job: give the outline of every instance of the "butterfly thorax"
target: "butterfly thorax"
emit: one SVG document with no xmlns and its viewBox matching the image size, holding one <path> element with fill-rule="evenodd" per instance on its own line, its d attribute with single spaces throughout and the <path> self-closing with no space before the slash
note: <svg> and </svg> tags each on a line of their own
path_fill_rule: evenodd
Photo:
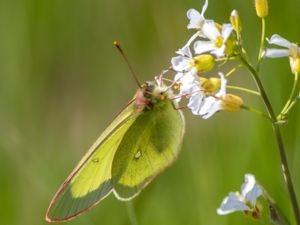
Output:
<svg viewBox="0 0 300 225">
<path fill-rule="evenodd" d="M 135 104 L 138 109 L 143 109 L 148 110 L 159 109 L 163 108 L 166 104 L 170 102 L 173 95 L 172 90 L 170 90 L 167 86 L 161 85 L 157 85 L 153 82 L 145 82 L 147 83 L 143 84 L 141 88 L 137 90 Z"/>
</svg>

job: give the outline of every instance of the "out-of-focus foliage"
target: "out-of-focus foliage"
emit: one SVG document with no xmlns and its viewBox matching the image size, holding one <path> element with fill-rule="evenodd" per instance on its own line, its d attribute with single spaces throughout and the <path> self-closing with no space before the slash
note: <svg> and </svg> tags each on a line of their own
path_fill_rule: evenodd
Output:
<svg viewBox="0 0 300 225">
<path fill-rule="evenodd" d="M 163 0 L 77 0 L 69 1 L 53 0 L 49 1 L 29 0 L 1 0 L 0 5 L 0 187 L 0 224 L 27 225 L 44 224 L 44 214 L 53 194 L 88 148 L 121 108 L 131 99 L 137 88 L 118 52 L 114 49 L 112 42 L 116 39 L 121 42 L 141 80 L 150 80 L 163 69 L 169 66 L 169 62 L 175 51 L 183 45 L 191 34 L 186 28 L 187 20 L 184 13 L 191 7 L 201 9 L 203 1 Z M 292 213 L 280 171 L 280 162 L 270 125 L 267 121 L 246 112 L 236 113 L 220 113 L 207 121 L 193 116 L 186 110 L 187 131 L 182 152 L 177 162 L 156 179 L 133 203 L 140 225 L 167 224 L 252 224 L 257 223 L 238 213 L 223 217 L 216 215 L 216 209 L 225 195 L 231 190 L 237 190 L 245 173 L 253 173 L 275 199 L 286 214 L 292 218 Z M 253 0 L 211 0 L 205 17 L 227 23 L 232 8 L 238 10 L 242 20 L 244 43 L 255 60 L 260 36 L 260 21 L 256 16 Z M 267 19 L 267 35 L 277 33 L 294 42 L 300 42 L 299 15 L 300 0 L 269 0 L 270 13 Z M 292 82 L 289 65 L 286 59 L 267 60 L 263 63 L 262 78 L 277 112 L 288 97 Z M 110 196 L 91 211 L 68 224 L 110 224 L 115 225 L 130 224 L 125 204 Z M 300 169 L 300 134 L 299 105 L 293 111 L 283 131 L 298 196 L 300 196 L 300 180 L 297 173 Z M 240 70 L 230 82 L 254 88 L 251 78 L 245 70 Z M 250 96 L 243 96 L 247 105 L 263 107 L 261 103 Z"/>
</svg>

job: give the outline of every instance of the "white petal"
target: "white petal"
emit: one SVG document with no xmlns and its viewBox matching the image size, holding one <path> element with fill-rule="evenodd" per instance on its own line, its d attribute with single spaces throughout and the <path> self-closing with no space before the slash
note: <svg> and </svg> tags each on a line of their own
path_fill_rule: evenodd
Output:
<svg viewBox="0 0 300 225">
<path fill-rule="evenodd" d="M 189 45 L 186 44 L 185 46 L 177 51 L 175 52 L 178 54 L 183 56 L 187 56 L 189 58 L 193 58 Z"/>
<path fill-rule="evenodd" d="M 231 13 L 231 16 L 234 17 L 235 17 L 239 16 L 237 10 L 234 9 Z"/>
<path fill-rule="evenodd" d="M 237 211 L 243 211 L 250 210 L 250 209 L 244 202 L 240 200 L 239 196 L 235 193 L 231 192 L 228 197 L 225 198 L 221 204 L 220 208 L 217 209 L 217 213 L 220 215 L 224 215 Z"/>
<path fill-rule="evenodd" d="M 196 54 L 200 54 L 211 51 L 215 49 L 215 45 L 214 42 L 210 41 L 196 41 L 194 44 L 194 49 Z"/>
<path fill-rule="evenodd" d="M 287 49 L 279 49 L 270 48 L 266 49 L 263 53 L 263 55 L 264 57 L 273 58 L 285 57 L 289 56 L 289 50 Z"/>
<path fill-rule="evenodd" d="M 212 51 L 211 50 L 211 54 L 215 55 L 217 58 L 223 57 L 225 55 L 225 51 L 226 47 L 224 44 L 219 48 L 217 48 Z"/>
<path fill-rule="evenodd" d="M 175 101 L 178 102 L 180 101 L 182 96 L 190 94 L 200 89 L 200 85 L 198 77 L 195 71 L 193 70 L 192 70 L 185 73 L 177 73 L 174 78 L 174 82 L 179 83 L 181 83 L 180 87 L 180 91 L 178 97 L 177 95 Z"/>
<path fill-rule="evenodd" d="M 182 72 L 189 69 L 190 65 L 191 58 L 190 60 L 189 58 L 182 56 L 176 56 L 178 57 L 173 57 L 171 60 L 172 65 L 173 69 L 179 72 Z"/>
<path fill-rule="evenodd" d="M 180 82 L 180 81 L 184 75 L 184 73 L 180 72 L 176 74 L 174 78 L 174 82 L 177 82 L 175 83 L 179 82 Z"/>
<path fill-rule="evenodd" d="M 199 29 L 201 28 L 204 21 L 204 18 L 197 10 L 193 9 L 189 9 L 187 12 L 187 16 L 190 21 L 187 27 L 189 29 Z"/>
<path fill-rule="evenodd" d="M 222 36 L 225 42 L 227 39 L 228 39 L 231 34 L 231 33 L 233 29 L 232 25 L 230 24 L 223 24 L 222 27 Z"/>
<path fill-rule="evenodd" d="M 244 182 L 241 187 L 241 192 L 243 196 L 246 196 L 247 193 L 251 191 L 254 187 L 256 183 L 256 181 L 254 175 L 250 174 L 245 174 Z"/>
<path fill-rule="evenodd" d="M 192 112 L 195 115 L 200 115 L 200 110 L 203 104 L 204 96 L 204 94 L 199 90 L 200 91 L 194 94 L 189 98 L 189 102 L 187 106 Z"/>
<path fill-rule="evenodd" d="M 255 185 L 253 189 L 249 192 L 248 192 L 246 196 L 246 200 L 251 202 L 253 206 L 257 204 L 256 203 L 257 198 L 263 194 L 261 189 L 260 186 L 256 185 Z"/>
<path fill-rule="evenodd" d="M 244 197 L 245 197 L 246 201 L 250 201 L 251 202 L 254 207 L 256 203 L 256 199 L 261 195 L 262 195 L 262 191 L 260 187 L 256 184 L 256 181 L 254 175 L 250 174 L 245 174 L 245 181 L 241 187 L 241 192 Z"/>
<path fill-rule="evenodd" d="M 201 115 L 203 119 L 207 119 L 209 118 L 217 112 L 221 110 L 222 109 L 221 105 L 221 101 L 216 98 L 212 96 L 208 96 L 210 97 L 205 98 L 203 105 L 200 111 L 200 115 Z"/>
<path fill-rule="evenodd" d="M 205 0 L 205 2 L 203 6 L 202 7 L 201 15 L 204 16 L 205 11 L 206 12 L 208 5 L 208 0 Z"/>
<path fill-rule="evenodd" d="M 271 44 L 280 45 L 278 46 L 289 48 L 291 44 L 291 42 L 290 42 L 284 38 L 279 35 L 276 34 L 272 36 L 270 40 L 267 40 L 269 44 Z"/>
<path fill-rule="evenodd" d="M 206 20 L 203 26 L 202 31 L 207 38 L 211 40 L 216 40 L 217 38 L 217 37 L 221 36 L 221 35 L 215 24 L 216 23 L 212 20 Z"/>
<path fill-rule="evenodd" d="M 199 84 L 199 80 L 197 74 L 196 75 L 196 70 L 193 69 L 184 74 L 184 76 L 182 76 L 181 80 L 180 80 L 183 86 L 184 85 L 197 84 L 197 85 Z"/>
<path fill-rule="evenodd" d="M 181 86 L 180 87 L 180 95 L 187 95 L 192 93 L 200 89 L 200 85 L 198 77 L 195 70 L 190 70 L 190 71 L 184 74 L 180 79 Z"/>
<path fill-rule="evenodd" d="M 222 105 L 222 101 L 219 99 L 217 98 L 221 97 L 225 97 L 226 93 L 226 87 L 227 81 L 224 76 L 223 73 L 219 73 L 219 75 L 221 79 L 221 85 L 220 89 L 216 95 L 214 96 L 210 96 L 206 98 L 202 107 L 200 111 L 200 116 L 201 114 L 202 118 L 207 119 L 209 118 L 217 112 L 223 109 Z"/>
<path fill-rule="evenodd" d="M 219 92 L 215 95 L 218 97 L 225 97 L 226 95 L 226 90 L 227 80 L 225 78 L 224 74 L 220 72 L 217 74 L 220 76 L 221 80 L 221 86 Z"/>
<path fill-rule="evenodd" d="M 189 9 L 187 12 L 187 18 L 190 20 L 197 18 L 198 18 L 202 17 L 200 13 L 195 9 L 191 8 L 193 9 Z"/>
<path fill-rule="evenodd" d="M 193 35 L 192 36 L 188 41 L 186 45 L 187 46 L 189 47 L 191 44 L 196 38 L 201 36 L 201 32 L 199 31 L 197 32 Z"/>
</svg>

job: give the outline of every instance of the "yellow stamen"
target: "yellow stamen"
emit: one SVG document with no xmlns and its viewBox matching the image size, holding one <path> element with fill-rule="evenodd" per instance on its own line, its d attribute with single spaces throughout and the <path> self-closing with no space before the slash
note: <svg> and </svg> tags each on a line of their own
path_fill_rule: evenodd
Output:
<svg viewBox="0 0 300 225">
<path fill-rule="evenodd" d="M 179 90 L 181 85 L 179 82 L 178 84 L 176 84 L 173 86 L 175 90 Z"/>
<path fill-rule="evenodd" d="M 218 48 L 222 47 L 223 43 L 224 43 L 224 41 L 223 37 L 219 36 L 218 36 L 215 42 L 215 46 Z"/>
</svg>

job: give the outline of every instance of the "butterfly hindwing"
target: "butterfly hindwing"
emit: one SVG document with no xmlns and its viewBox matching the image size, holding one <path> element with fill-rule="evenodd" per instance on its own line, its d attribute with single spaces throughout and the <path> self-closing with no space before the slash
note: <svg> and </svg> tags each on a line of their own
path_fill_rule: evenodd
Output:
<svg viewBox="0 0 300 225">
<path fill-rule="evenodd" d="M 116 151 L 125 133 L 134 122 L 139 114 L 135 108 L 134 103 L 130 103 L 117 117 L 113 122 L 102 134 L 82 159 L 77 166 L 59 189 L 52 201 L 47 212 L 46 219 L 49 221 L 66 221 L 71 219 L 80 214 L 100 201 L 110 193 L 113 187 L 111 179 L 111 172 L 112 162 Z"/>
<path fill-rule="evenodd" d="M 112 167 L 112 178 L 115 195 L 122 200 L 129 200 L 135 196 L 158 174 L 174 161 L 177 157 L 180 150 L 184 132 L 184 118 L 180 111 L 173 109 L 171 101 L 166 101 L 164 105 L 147 110 L 144 110 L 138 117 L 127 131 L 118 148 L 115 154 Z"/>
</svg>

